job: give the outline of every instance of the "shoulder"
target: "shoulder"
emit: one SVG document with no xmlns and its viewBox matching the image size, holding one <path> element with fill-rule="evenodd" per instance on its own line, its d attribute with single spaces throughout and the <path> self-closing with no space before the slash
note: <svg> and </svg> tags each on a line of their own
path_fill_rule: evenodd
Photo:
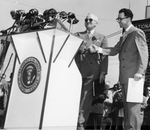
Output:
<svg viewBox="0 0 150 130">
<path fill-rule="evenodd" d="M 79 36 L 87 34 L 86 33 L 86 31 L 81 31 L 83 32 L 78 32 L 74 33 L 74 35 Z"/>
<path fill-rule="evenodd" d="M 102 41 L 106 41 L 107 39 L 105 35 L 97 32 L 94 32 L 93 37 L 97 38 L 95 39 L 100 39 Z"/>
<path fill-rule="evenodd" d="M 103 34 L 99 33 L 95 31 L 93 35 L 94 36 L 101 37 L 102 38 L 107 37 Z"/>
<path fill-rule="evenodd" d="M 145 35 L 144 31 L 141 29 L 134 26 L 133 27 L 133 32 L 138 35 Z"/>
</svg>

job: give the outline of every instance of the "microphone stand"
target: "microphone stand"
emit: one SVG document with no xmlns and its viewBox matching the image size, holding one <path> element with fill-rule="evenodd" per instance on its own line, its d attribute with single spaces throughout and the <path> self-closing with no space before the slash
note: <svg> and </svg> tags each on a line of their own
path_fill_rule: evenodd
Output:
<svg viewBox="0 0 150 130">
<path fill-rule="evenodd" d="M 72 31 L 73 23 L 73 19 L 70 19 L 70 23 L 69 30 L 70 34 Z"/>
</svg>

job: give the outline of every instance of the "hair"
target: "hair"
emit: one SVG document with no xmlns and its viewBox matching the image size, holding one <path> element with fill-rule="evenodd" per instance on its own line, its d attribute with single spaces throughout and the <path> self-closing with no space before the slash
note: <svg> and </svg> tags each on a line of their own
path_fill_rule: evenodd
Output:
<svg viewBox="0 0 150 130">
<path fill-rule="evenodd" d="M 133 18 L 133 14 L 131 10 L 126 8 L 123 8 L 119 10 L 119 13 L 124 13 L 126 17 L 127 17 L 131 18 L 131 22 Z"/>
</svg>

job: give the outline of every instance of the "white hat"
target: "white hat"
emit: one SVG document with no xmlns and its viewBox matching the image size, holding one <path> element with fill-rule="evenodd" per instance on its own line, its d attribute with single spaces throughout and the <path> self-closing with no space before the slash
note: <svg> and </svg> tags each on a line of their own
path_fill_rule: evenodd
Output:
<svg viewBox="0 0 150 130">
<path fill-rule="evenodd" d="M 98 17 L 95 15 L 91 13 L 89 13 L 86 17 L 86 18 L 90 18 L 96 21 L 97 21 L 98 24 Z"/>
</svg>

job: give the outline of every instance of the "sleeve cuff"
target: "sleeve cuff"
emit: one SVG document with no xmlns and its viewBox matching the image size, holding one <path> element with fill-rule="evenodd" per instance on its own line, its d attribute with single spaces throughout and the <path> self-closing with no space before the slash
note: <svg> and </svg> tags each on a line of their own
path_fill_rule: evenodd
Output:
<svg viewBox="0 0 150 130">
<path fill-rule="evenodd" d="M 104 72 L 101 72 L 100 75 L 106 75 L 108 73 Z"/>
</svg>

